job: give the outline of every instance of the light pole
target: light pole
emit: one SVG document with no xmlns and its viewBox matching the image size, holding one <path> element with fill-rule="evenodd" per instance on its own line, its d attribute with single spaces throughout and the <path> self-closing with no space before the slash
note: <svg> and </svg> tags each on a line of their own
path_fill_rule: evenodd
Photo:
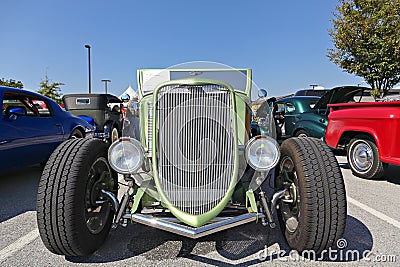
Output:
<svg viewBox="0 0 400 267">
<path fill-rule="evenodd" d="M 107 95 L 107 86 L 108 82 L 111 82 L 111 80 L 107 79 L 102 79 L 101 81 L 105 83 L 105 92 Z"/>
<path fill-rule="evenodd" d="M 89 94 L 91 94 L 91 67 L 90 52 L 91 46 L 87 44 L 86 43 L 85 48 L 89 49 L 88 50 L 88 78 L 89 90 Z"/>
<path fill-rule="evenodd" d="M 310 85 L 314 91 L 315 87 L 317 87 L 318 85 L 318 84 L 310 84 Z"/>
</svg>

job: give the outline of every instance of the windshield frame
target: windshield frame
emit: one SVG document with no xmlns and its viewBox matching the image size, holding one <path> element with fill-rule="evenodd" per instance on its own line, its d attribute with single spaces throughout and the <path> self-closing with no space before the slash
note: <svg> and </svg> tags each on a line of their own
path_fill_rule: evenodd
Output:
<svg viewBox="0 0 400 267">
<path fill-rule="evenodd" d="M 245 88 L 234 88 L 234 90 L 244 93 L 248 96 L 250 96 L 252 87 L 252 74 L 251 69 L 243 68 L 221 68 L 215 69 L 211 68 L 187 69 L 178 69 L 172 68 L 168 69 L 139 69 L 137 72 L 137 76 L 139 97 L 141 98 L 146 95 L 153 94 L 154 90 L 160 83 L 177 79 L 171 79 L 171 72 L 191 72 L 195 74 L 190 76 L 184 79 L 196 79 L 205 72 L 224 72 L 226 76 L 226 72 L 240 72 L 245 76 L 246 82 Z M 145 85 L 146 79 L 150 81 L 149 76 L 153 78 L 155 76 L 153 83 L 148 87 L 154 88 L 151 90 L 144 88 L 149 85 Z M 220 80 L 229 84 L 233 87 L 235 86 L 231 82 L 223 79 Z M 219 80 L 214 77 L 211 77 L 215 80 Z M 198 72 L 201 75 L 196 75 Z M 185 77 L 178 77 L 181 79 Z M 203 76 L 199 78 L 205 78 Z"/>
</svg>

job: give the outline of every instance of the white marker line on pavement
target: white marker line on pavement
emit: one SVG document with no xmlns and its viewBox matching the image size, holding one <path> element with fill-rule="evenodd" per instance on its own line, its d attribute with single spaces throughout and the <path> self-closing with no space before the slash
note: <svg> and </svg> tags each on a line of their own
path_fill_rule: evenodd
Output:
<svg viewBox="0 0 400 267">
<path fill-rule="evenodd" d="M 347 197 L 348 202 L 366 211 L 380 219 L 385 221 L 389 223 L 398 228 L 400 228 L 400 222 L 368 206 L 350 197 Z"/>
<path fill-rule="evenodd" d="M 4 248 L 0 251 L 0 262 L 4 261 L 6 259 L 11 256 L 18 251 L 39 237 L 39 234 L 38 229 L 35 229 L 23 236 L 17 240 L 13 243 Z"/>
</svg>

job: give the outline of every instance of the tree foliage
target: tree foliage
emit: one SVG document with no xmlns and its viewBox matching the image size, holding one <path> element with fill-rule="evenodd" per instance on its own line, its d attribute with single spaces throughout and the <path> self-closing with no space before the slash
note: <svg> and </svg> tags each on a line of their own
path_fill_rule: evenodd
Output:
<svg viewBox="0 0 400 267">
<path fill-rule="evenodd" d="M 58 103 L 62 103 L 62 96 L 60 86 L 64 85 L 64 84 L 60 82 L 56 82 L 50 83 L 48 76 L 46 75 L 44 81 L 43 79 L 40 83 L 40 88 L 37 92 L 54 100 Z"/>
<path fill-rule="evenodd" d="M 339 0 L 340 4 L 336 8 L 336 12 L 334 12 L 333 28 L 328 31 L 333 39 L 334 48 L 328 50 L 328 58 L 345 71 L 364 78 L 367 83 L 375 90 L 375 95 L 383 96 L 400 81 L 400 0 Z"/>
<path fill-rule="evenodd" d="M 22 89 L 24 86 L 22 82 L 20 81 L 16 81 L 12 79 L 6 80 L 3 78 L 0 81 L 0 86 L 6 86 L 16 88 Z"/>
</svg>

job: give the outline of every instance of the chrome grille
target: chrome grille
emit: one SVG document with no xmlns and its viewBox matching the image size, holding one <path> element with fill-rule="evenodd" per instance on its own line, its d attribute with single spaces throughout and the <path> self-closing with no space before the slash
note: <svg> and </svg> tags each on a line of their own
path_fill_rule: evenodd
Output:
<svg viewBox="0 0 400 267">
<path fill-rule="evenodd" d="M 148 112 L 147 116 L 148 122 L 148 129 L 147 146 L 149 154 L 150 155 L 151 155 L 152 147 L 152 136 L 153 118 L 153 104 L 152 102 L 148 102 Z"/>
<path fill-rule="evenodd" d="M 158 144 L 158 175 L 163 191 L 172 204 L 181 210 L 190 214 L 203 214 L 216 206 L 225 195 L 233 178 L 234 166 L 234 132 L 232 128 L 232 108 L 230 94 L 224 87 L 212 85 L 204 86 L 182 86 L 176 87 L 168 86 L 161 89 L 158 96 L 157 110 L 159 123 Z"/>
</svg>

